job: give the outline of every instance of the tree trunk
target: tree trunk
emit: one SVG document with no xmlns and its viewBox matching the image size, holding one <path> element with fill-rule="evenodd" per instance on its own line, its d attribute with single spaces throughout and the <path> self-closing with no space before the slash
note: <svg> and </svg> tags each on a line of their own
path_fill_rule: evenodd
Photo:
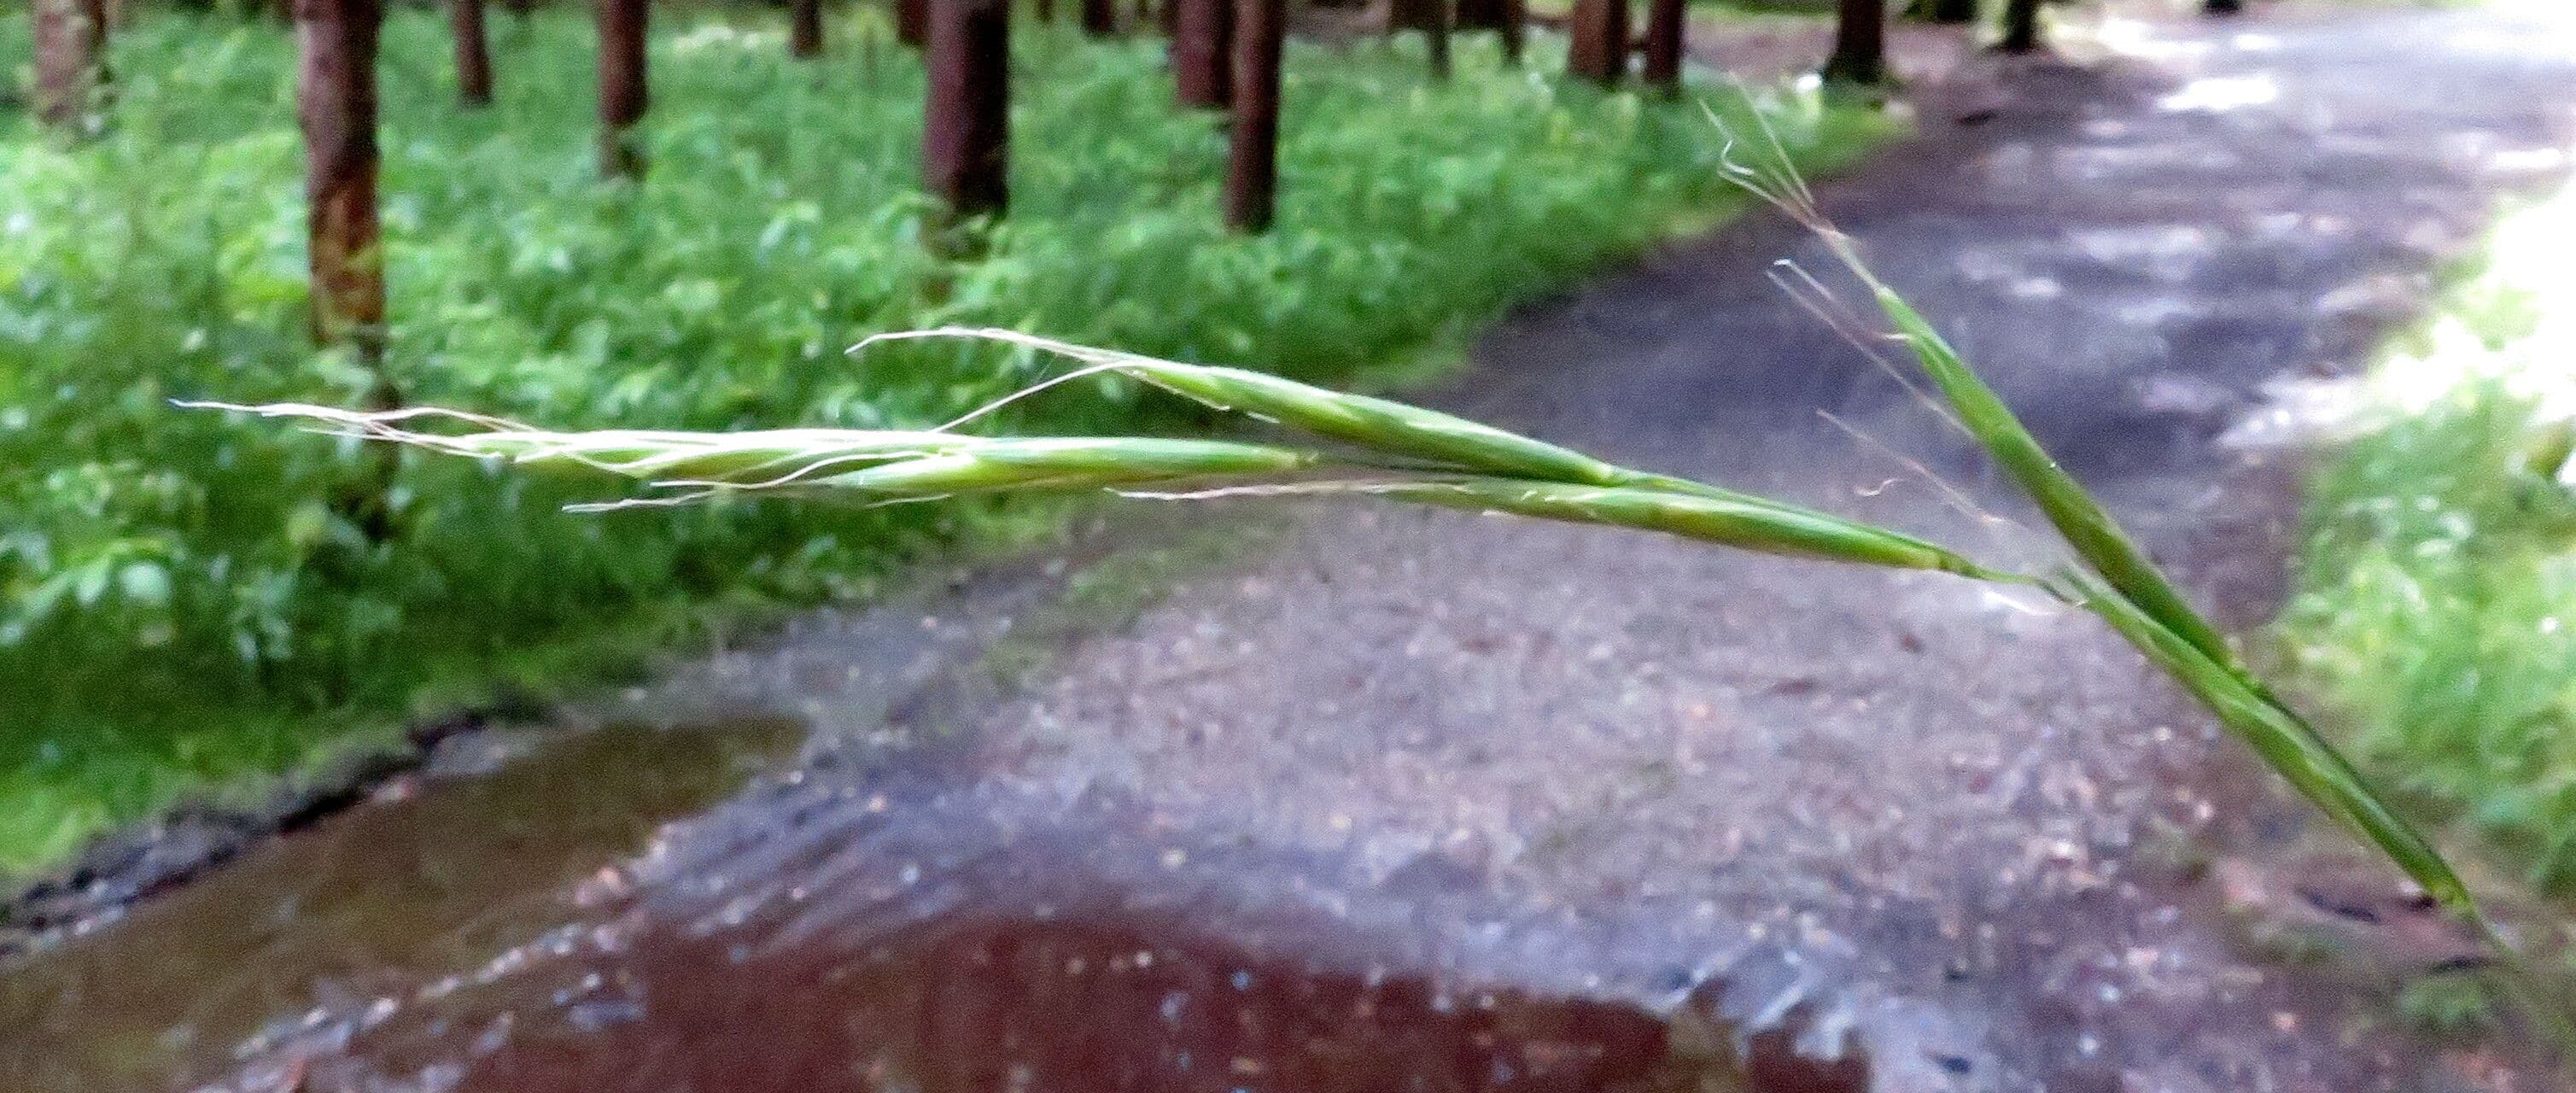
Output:
<svg viewBox="0 0 2576 1093">
<path fill-rule="evenodd" d="M 813 59 L 821 56 L 824 50 L 824 27 L 820 0 L 791 0 L 791 28 L 789 48 L 791 56 L 802 59 Z"/>
<path fill-rule="evenodd" d="M 1685 0 L 1651 0 L 1645 43 L 1642 79 L 1649 87 L 1668 95 L 1678 95 L 1681 85 L 1681 64 L 1684 51 L 1687 17 Z"/>
<path fill-rule="evenodd" d="M 1007 207 L 1008 74 L 1008 0 L 931 0 L 926 62 L 928 71 L 923 162 L 925 187 L 942 202 L 950 227 L 982 214 L 1000 215 Z"/>
<path fill-rule="evenodd" d="M 1911 0 L 1906 9 L 1907 17 L 1925 20 L 1933 23 L 1955 25 L 1975 22 L 1977 12 L 1977 0 Z"/>
<path fill-rule="evenodd" d="M 90 108 L 101 74 L 100 60 L 106 33 L 104 5 L 96 0 L 33 0 L 31 19 L 35 73 L 34 102 L 38 117 L 49 125 L 66 126 L 75 125 Z"/>
<path fill-rule="evenodd" d="M 1886 19 L 1885 0 L 1840 0 L 1834 51 L 1822 71 L 1827 81 L 1863 86 L 1875 85 L 1883 81 Z"/>
<path fill-rule="evenodd" d="M 384 12 L 381 0 L 292 0 L 298 59 L 296 94 L 298 121 L 305 149 L 310 335 L 318 346 L 348 345 L 371 381 L 362 401 L 371 411 L 399 408 L 402 396 L 385 370 L 386 300 L 378 200 L 376 60 Z M 369 540 L 381 542 L 392 537 L 391 485 L 399 461 L 388 450 L 371 456 L 367 482 L 335 504 Z"/>
<path fill-rule="evenodd" d="M 481 107 L 491 104 L 493 97 L 492 74 L 485 23 L 484 0 L 450 0 L 449 6 L 460 104 L 466 107 Z"/>
<path fill-rule="evenodd" d="M 1447 79 L 1452 73 L 1451 44 L 1451 13 L 1448 0 L 1430 0 L 1427 13 L 1431 22 L 1424 29 L 1430 73 L 1436 78 Z"/>
<path fill-rule="evenodd" d="M 643 157 L 634 128 L 642 120 L 648 105 L 647 51 L 648 13 L 646 0 L 595 0 L 597 19 L 601 171 L 609 177 L 632 177 L 642 173 Z"/>
<path fill-rule="evenodd" d="M 1266 232 L 1275 217 L 1278 130 L 1285 23 L 1285 0 L 1239 0 L 1236 6 L 1233 60 L 1233 107 L 1228 172 L 1224 194 L 1224 213 L 1229 228 L 1248 233 Z"/>
<path fill-rule="evenodd" d="M 1577 0 L 1572 10 L 1568 62 L 1569 74 L 1604 87 L 1616 86 L 1626 73 L 1629 34 L 1627 0 Z"/>
<path fill-rule="evenodd" d="M 1035 0 L 1034 9 L 1034 14 L 1036 21 L 1042 24 L 1054 22 L 1056 14 L 1054 0 Z"/>
<path fill-rule="evenodd" d="M 925 48 L 929 32 L 930 12 L 930 0 L 893 0 L 895 28 L 899 41 L 915 49 Z"/>
<path fill-rule="evenodd" d="M 1516 63 L 1521 55 L 1526 19 L 1526 9 L 1521 0 L 1457 0 L 1453 9 L 1453 28 L 1457 30 L 1492 30 L 1497 32 L 1507 59 Z"/>
<path fill-rule="evenodd" d="M 1235 17 L 1234 0 L 1171 0 L 1175 23 L 1170 46 L 1177 100 L 1182 106 L 1222 110 L 1232 102 Z"/>
<path fill-rule="evenodd" d="M 126 25 L 127 17 L 119 0 L 85 0 L 91 37 L 89 43 L 93 106 L 102 109 L 110 104 L 114 87 L 114 75 L 108 57 L 111 29 Z"/>
<path fill-rule="evenodd" d="M 2232 15 L 2241 13 L 2243 9 L 2241 0 L 2206 0 L 2204 7 L 2205 14 L 2212 15 Z"/>
<path fill-rule="evenodd" d="M 1110 36 L 1117 32 L 1117 11 L 1116 0 L 1081 0 L 1081 23 L 1085 33 L 1094 36 Z"/>
<path fill-rule="evenodd" d="M 2039 22 L 2040 0 L 2008 0 L 2005 12 L 2005 28 L 2003 37 L 1996 48 L 2005 53 L 2025 53 L 2037 50 L 2041 45 Z"/>
<path fill-rule="evenodd" d="M 1452 19 L 1447 0 L 1390 0 L 1387 28 L 1390 35 L 1405 30 L 1419 30 L 1425 37 L 1431 71 L 1435 76 L 1444 78 L 1451 72 L 1449 35 Z"/>
<path fill-rule="evenodd" d="M 385 298 L 377 201 L 378 155 L 375 67 L 383 11 L 380 0 L 295 0 L 299 66 L 297 88 L 298 117 L 305 146 L 311 333 L 317 343 L 327 345 L 351 341 L 370 359 L 381 359 Z"/>
</svg>

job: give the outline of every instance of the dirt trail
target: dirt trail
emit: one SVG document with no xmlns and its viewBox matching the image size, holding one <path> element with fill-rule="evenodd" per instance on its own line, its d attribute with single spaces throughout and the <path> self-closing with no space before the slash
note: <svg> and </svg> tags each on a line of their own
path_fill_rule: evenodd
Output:
<svg viewBox="0 0 2576 1093">
<path fill-rule="evenodd" d="M 433 939 L 381 945 L 349 916 L 297 916 L 422 879 L 359 820 L 288 839 L 247 865 L 290 876 L 309 858 L 361 863 L 289 894 L 197 888 L 17 969 L 0 988 L 0 1087 L 605 1090 L 1638 1088 L 2178 1090 L 2475 1089 L 2480 1056 L 2427 1050 L 2381 1029 L 2387 973 L 2368 946 L 2295 968 L 2265 962 L 2192 863 L 2211 846 L 2280 839 L 2306 821 L 2124 649 L 2087 622 L 1951 580 L 1743 557 L 1617 532 L 1340 504 L 1193 512 L 1277 529 L 1130 557 L 1128 581 L 1178 581 L 1161 604 L 1086 637 L 1030 605 L 1050 572 L 937 607 L 810 620 L 769 651 L 726 658 L 634 698 L 635 710 L 692 722 L 781 714 L 816 727 L 816 743 L 725 802 L 662 827 L 638 855 L 560 856 L 561 886 L 453 924 L 396 923 Z M 2124 58 L 2097 70 L 2019 61 L 1926 98 L 1923 136 L 1822 194 L 1828 210 L 2205 599 L 2242 624 L 2269 612 L 2295 468 L 2212 445 L 2270 375 L 2351 368 L 2476 232 L 2487 197 L 2558 170 L 2576 125 L 2576 28 L 2491 14 L 2380 11 L 2220 25 L 2113 23 Z M 1503 324 L 1449 404 L 1616 458 L 1792 497 L 2016 557 L 2046 549 L 1956 439 L 1764 278 L 1774 259 L 1825 262 L 1793 225 L 1757 219 Z M 232 967 L 172 961 L 210 921 L 248 915 L 273 925 L 225 932 Z M 1970 518 L 1877 444 L 1908 452 L 2005 519 Z M 2331 902 L 2409 914 L 2392 881 L 2360 869 Z M 577 762 L 550 773 L 559 794 L 581 793 Z"/>
</svg>

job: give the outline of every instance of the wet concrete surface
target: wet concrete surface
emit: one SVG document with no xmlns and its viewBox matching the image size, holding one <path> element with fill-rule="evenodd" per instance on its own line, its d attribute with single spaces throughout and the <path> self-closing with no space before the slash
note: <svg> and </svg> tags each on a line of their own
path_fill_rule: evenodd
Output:
<svg viewBox="0 0 2576 1093">
<path fill-rule="evenodd" d="M 2518 1043 L 2445 1051 L 2390 1027 L 2387 969 L 2283 964 L 2244 941 L 2222 884 L 2202 864 L 2292 835 L 2308 821 L 2129 652 L 2085 621 L 1953 580 L 1738 556 L 1619 532 L 1345 504 L 1192 509 L 1180 522 L 1268 529 L 1130 557 L 1125 577 L 1047 566 L 912 605 L 806 619 L 770 645 L 688 669 L 604 712 L 680 725 L 797 723 L 802 752 L 742 768 L 705 730 L 568 738 L 518 765 L 337 818 L 113 925 L 7 969 L 0 993 L 0 1088 L 37 1090 L 1620 1089 L 2150 1090 L 2551 1088 Z M 2491 13 L 2381 11 L 2227 24 L 2115 24 L 2125 57 L 2097 70 L 2040 60 L 2002 63 L 1923 96 L 1924 135 L 1823 194 L 1826 208 L 2153 546 L 2238 625 L 2268 613 L 2297 496 L 2294 464 L 2211 444 L 2273 374 L 2351 369 L 2476 233 L 2487 197 L 2561 170 L 2576 121 L 2576 31 Z M 1928 411 L 1764 279 L 1784 256 L 1827 278 L 1818 248 L 1794 225 L 1755 219 L 1503 324 L 1449 404 L 1613 457 L 1904 525 L 2007 559 L 2047 556 L 2044 537 Z M 2411 905 L 2364 861 L 2339 873 L 2337 900 L 2395 923 Z M 699 751 L 670 761 L 583 750 L 587 739 Z M 602 793 L 596 784 L 663 770 L 690 789 Z M 1906 452 L 1975 502 L 1969 513 L 1880 446 Z"/>
</svg>

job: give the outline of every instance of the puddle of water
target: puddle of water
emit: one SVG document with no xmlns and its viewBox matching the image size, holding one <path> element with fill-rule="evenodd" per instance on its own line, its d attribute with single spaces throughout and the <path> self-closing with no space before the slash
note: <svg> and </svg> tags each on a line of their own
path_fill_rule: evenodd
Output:
<svg viewBox="0 0 2576 1093">
<path fill-rule="evenodd" d="M 637 939 L 620 961 L 618 1010 L 602 1020 L 524 1010 L 469 1059 L 450 1055 L 458 1038 L 430 1039 L 431 1054 L 403 1061 L 399 1048 L 368 1065 L 338 1057 L 299 1072 L 310 1093 L 379 1088 L 387 1081 L 416 1088 L 505 1089 L 520 1093 L 719 1090 L 735 1093 L 850 1091 L 1133 1090 L 1582 1090 L 1716 1093 L 1745 1087 L 1746 1072 L 1728 1039 L 1615 1004 L 1497 992 L 1452 993 L 1415 979 L 1332 973 L 1195 936 L 1184 923 L 1123 918 L 1061 921 L 978 916 L 970 911 L 855 947 L 799 946 L 749 954 L 721 939 L 665 931 Z M 1767 1087 L 1857 1089 L 1866 1084 L 1857 1061 L 1803 1076 L 1828 1084 Z"/>
<path fill-rule="evenodd" d="M 427 971 L 470 966 L 561 921 L 568 911 L 558 892 L 650 840 L 660 823 L 719 799 L 802 738 L 800 727 L 785 721 L 739 721 L 675 729 L 611 727 L 564 736 L 490 775 L 391 788 L 377 801 L 292 836 L 270 841 L 204 881 L 142 906 L 113 927 L 36 956 L 0 977 L 0 1089 L 30 1093 L 79 1093 L 167 1088 L 186 1078 L 229 1067 L 231 1050 L 272 1017 L 399 987 Z"/>
</svg>

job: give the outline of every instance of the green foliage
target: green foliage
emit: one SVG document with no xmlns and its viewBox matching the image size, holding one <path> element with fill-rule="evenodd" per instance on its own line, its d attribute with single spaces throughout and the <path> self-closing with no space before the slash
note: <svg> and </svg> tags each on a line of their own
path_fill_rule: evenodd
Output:
<svg viewBox="0 0 2576 1093">
<path fill-rule="evenodd" d="M 1251 359 L 1301 377 L 1366 384 L 1457 341 L 1508 303 L 1735 204 L 1700 109 L 1552 85 L 1549 58 L 1517 71 L 1467 42 L 1457 80 L 1437 85 L 1407 52 L 1291 50 L 1279 231 L 1253 240 L 1222 233 L 1215 200 L 1225 144 L 1216 118 L 1173 111 L 1154 41 L 1090 42 L 1065 29 L 1021 34 L 1013 211 L 980 260 L 951 264 L 925 256 L 915 172 L 922 72 L 862 11 L 836 12 L 833 55 L 799 64 L 770 23 L 667 18 L 653 45 L 654 100 L 640 185 L 595 180 L 589 28 L 572 9 L 492 21 L 500 101 L 487 112 L 455 109 L 439 17 L 405 9 L 387 27 L 382 68 L 391 374 L 410 402 L 464 405 L 565 428 L 924 427 L 1033 379 L 1041 361 L 928 342 L 884 346 L 852 362 L 840 350 L 867 333 L 961 322 L 1042 331 L 1174 358 Z M 375 488 L 375 463 L 351 441 L 276 437 L 166 405 L 170 398 L 355 405 L 368 380 L 349 358 L 304 345 L 301 205 L 290 42 L 272 22 L 153 15 L 116 37 L 114 105 L 98 140 L 67 144 L 22 117 L 0 118 L 0 467 L 0 816 L 0 873 L 45 862 L 88 833 L 200 787 L 291 767 L 475 680 L 584 672 L 600 648 L 642 647 L 701 613 L 862 593 L 902 553 L 1027 522 L 989 504 L 822 510 L 754 500 L 566 519 L 555 512 L 596 485 L 407 457 L 393 478 L 391 539 L 374 542 L 348 514 Z M 1807 170 L 1846 163 L 1883 130 L 1877 119 L 1806 100 L 1772 112 Z M 1066 432 L 1152 424 L 1129 388 L 1105 398 L 1038 400 L 994 424 Z M 0 57 L 25 57 L 24 15 L 0 22 Z"/>
<path fill-rule="evenodd" d="M 2362 436 L 2314 480 L 2296 597 L 2279 627 L 2300 667 L 2349 723 L 2364 762 L 2386 772 L 2405 792 L 2485 835 L 2544 892 L 2576 891 L 2576 627 L 2576 500 L 2561 477 L 2571 445 L 2563 395 L 2571 381 L 2568 329 L 2576 304 L 2551 243 L 2576 215 L 2576 200 L 2562 199 L 2507 224 L 2499 244 L 2531 237 L 2532 261 L 2499 261 L 2449 294 L 2438 317 L 2379 370 L 2382 402 L 2395 416 Z"/>
<path fill-rule="evenodd" d="M 2576 601 L 2576 508 L 2561 488 L 2527 469 L 2534 436 L 2532 405 L 2492 384 L 2478 384 L 2366 438 L 2318 480 L 2298 599 L 2285 620 L 2306 669 L 2347 709 L 2360 751 L 2412 793 L 2458 810 L 2471 825 L 2512 845 L 2536 885 L 2561 892 L 2576 881 L 2576 634 L 2565 624 Z"/>
</svg>

